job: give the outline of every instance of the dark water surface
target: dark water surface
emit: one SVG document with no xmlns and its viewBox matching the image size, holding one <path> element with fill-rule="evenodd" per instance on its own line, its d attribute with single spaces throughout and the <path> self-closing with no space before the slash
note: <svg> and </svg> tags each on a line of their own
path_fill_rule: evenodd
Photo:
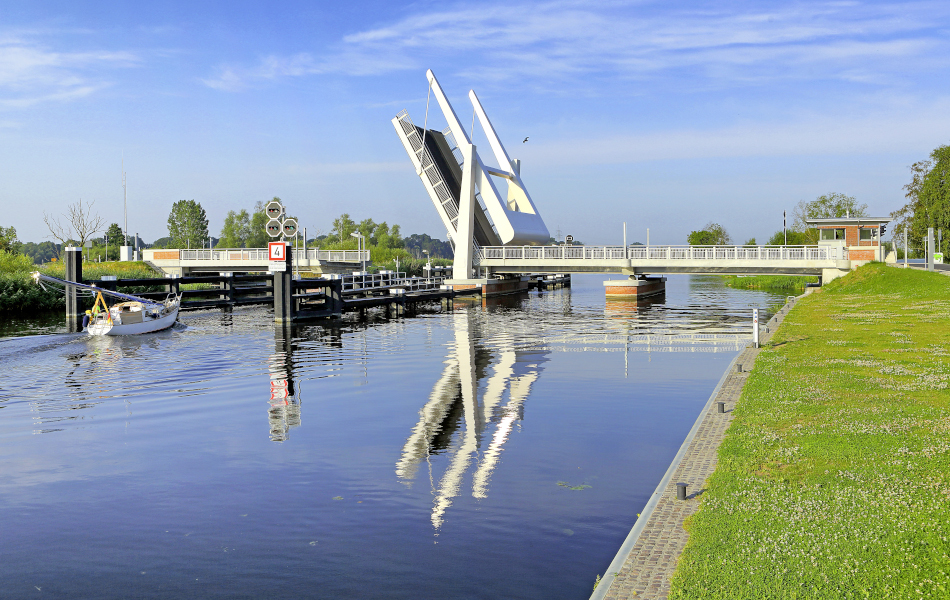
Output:
<svg viewBox="0 0 950 600">
<path fill-rule="evenodd" d="M 574 289 L 511 297 L 490 305 L 458 301 L 453 310 L 388 321 L 374 314 L 361 323 L 352 316 L 334 326 L 297 326 L 287 335 L 276 329 L 266 308 L 183 313 L 177 328 L 156 334 L 123 338 L 91 338 L 83 334 L 25 335 L 0 342 L 0 598 L 588 598 L 596 575 L 604 572 L 729 362 L 746 340 L 711 340 L 695 334 L 749 334 L 750 307 L 767 308 L 778 296 L 724 288 L 717 278 L 670 277 L 666 300 L 646 308 L 605 301 L 601 277 L 576 277 Z"/>
</svg>

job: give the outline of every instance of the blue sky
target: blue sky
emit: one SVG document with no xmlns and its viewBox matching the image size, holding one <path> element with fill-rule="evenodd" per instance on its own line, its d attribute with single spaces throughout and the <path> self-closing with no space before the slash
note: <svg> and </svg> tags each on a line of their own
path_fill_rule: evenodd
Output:
<svg viewBox="0 0 950 600">
<path fill-rule="evenodd" d="M 782 211 L 829 191 L 853 195 L 880 216 L 901 206 L 909 165 L 950 139 L 950 2 L 799 2 L 765 3 L 571 2 L 153 3 L 5 2 L 0 16 L 0 224 L 16 226 L 22 241 L 45 240 L 42 212 L 58 214 L 77 199 L 90 200 L 111 223 L 122 218 L 121 159 L 128 173 L 129 229 L 149 241 L 167 234 L 165 223 L 173 201 L 194 198 L 206 208 L 213 234 L 219 232 L 226 212 L 280 195 L 310 234 L 327 231 L 341 212 L 401 224 L 404 233 L 424 232 L 445 239 L 444 230 L 389 121 L 404 107 L 418 124 L 424 120 L 427 87 L 424 70 L 432 68 L 461 116 L 471 114 L 466 92 L 475 89 L 512 157 L 522 158 L 522 176 L 552 234 L 558 229 L 588 243 L 620 244 L 625 220 L 632 240 L 675 244 L 711 220 L 722 223 L 738 243 L 754 236 L 761 242 L 781 227 Z M 477 129 L 474 144 L 486 141 Z"/>
</svg>

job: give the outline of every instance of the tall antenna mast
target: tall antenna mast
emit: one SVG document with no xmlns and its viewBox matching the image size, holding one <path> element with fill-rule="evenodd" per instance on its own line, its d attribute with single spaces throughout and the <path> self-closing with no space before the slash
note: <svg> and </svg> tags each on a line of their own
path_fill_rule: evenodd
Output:
<svg viewBox="0 0 950 600">
<path fill-rule="evenodd" d="M 127 215 L 127 201 L 126 178 L 126 174 L 124 170 L 124 153 L 123 151 L 122 162 L 122 181 L 124 201 L 124 224 L 122 245 L 127 247 L 128 238 Z"/>
</svg>

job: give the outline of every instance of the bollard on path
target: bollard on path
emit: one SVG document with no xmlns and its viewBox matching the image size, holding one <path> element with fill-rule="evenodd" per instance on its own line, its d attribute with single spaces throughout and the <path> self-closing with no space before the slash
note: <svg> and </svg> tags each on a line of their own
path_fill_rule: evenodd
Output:
<svg viewBox="0 0 950 600">
<path fill-rule="evenodd" d="M 685 502 L 687 495 L 687 483 L 677 483 L 677 499 Z"/>
<path fill-rule="evenodd" d="M 720 413 L 721 414 L 725 412 L 725 402 L 721 402 L 716 403 L 718 404 L 718 413 Z"/>
</svg>

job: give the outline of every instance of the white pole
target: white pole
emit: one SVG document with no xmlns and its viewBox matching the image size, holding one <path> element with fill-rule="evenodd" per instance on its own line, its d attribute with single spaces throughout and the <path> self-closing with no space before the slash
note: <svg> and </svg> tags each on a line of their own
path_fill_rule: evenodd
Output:
<svg viewBox="0 0 950 600">
<path fill-rule="evenodd" d="M 626 222 L 624 222 L 623 225 L 623 236 L 624 254 L 624 258 L 628 257 L 627 256 L 627 237 Z"/>
<path fill-rule="evenodd" d="M 907 222 L 904 225 L 904 249 L 905 253 L 904 262 L 904 268 L 907 268 L 908 264 L 908 243 L 907 226 Z"/>
<path fill-rule="evenodd" d="M 126 175 L 124 169 L 124 154 L 123 152 L 122 165 L 122 179 L 124 199 L 124 221 L 123 238 L 121 246 L 126 246 L 127 244 L 128 229 L 127 224 L 127 198 Z"/>
<path fill-rule="evenodd" d="M 753 312 L 753 320 L 752 324 L 753 330 L 753 348 L 759 348 L 759 309 L 754 307 Z"/>
</svg>

